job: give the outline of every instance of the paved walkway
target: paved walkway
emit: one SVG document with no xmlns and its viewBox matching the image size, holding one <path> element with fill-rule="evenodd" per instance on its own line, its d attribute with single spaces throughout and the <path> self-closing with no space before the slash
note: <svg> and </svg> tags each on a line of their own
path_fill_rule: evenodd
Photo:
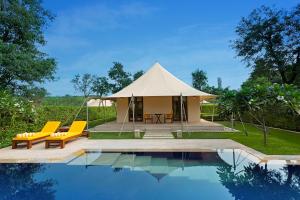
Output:
<svg viewBox="0 0 300 200">
<path fill-rule="evenodd" d="M 44 143 L 35 144 L 32 149 L 11 149 L 11 147 L 0 149 L 0 163 L 36 162 L 46 163 L 51 162 L 65 162 L 81 154 L 86 150 L 119 151 L 130 151 L 134 152 L 139 151 L 149 151 L 153 152 L 168 151 L 175 151 L 179 152 L 186 151 L 214 151 L 218 149 L 240 149 L 245 151 L 248 153 L 253 155 L 263 162 L 270 160 L 295 160 L 294 163 L 300 164 L 300 155 L 294 156 L 279 156 L 273 155 L 271 156 L 263 154 L 250 148 L 229 139 L 158 139 L 149 139 L 145 140 L 135 139 L 131 140 L 127 139 L 121 140 L 90 140 L 86 138 L 82 138 L 68 143 L 64 149 L 56 148 L 44 149 Z"/>
</svg>

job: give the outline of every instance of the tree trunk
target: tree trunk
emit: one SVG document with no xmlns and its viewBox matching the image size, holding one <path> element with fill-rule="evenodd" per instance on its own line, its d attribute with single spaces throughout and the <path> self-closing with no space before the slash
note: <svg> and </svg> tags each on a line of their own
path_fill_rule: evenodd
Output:
<svg viewBox="0 0 300 200">
<path fill-rule="evenodd" d="M 264 140 L 264 146 L 268 145 L 267 144 L 267 140 L 268 128 L 266 126 L 265 120 L 263 117 L 263 126 Z"/>
<path fill-rule="evenodd" d="M 232 111 L 231 118 L 231 128 L 233 131 L 234 124 L 233 113 Z"/>
<path fill-rule="evenodd" d="M 244 123 L 240 114 L 240 112 L 238 112 L 239 117 L 242 124 L 245 135 L 248 136 L 248 133 L 245 127 Z"/>
</svg>

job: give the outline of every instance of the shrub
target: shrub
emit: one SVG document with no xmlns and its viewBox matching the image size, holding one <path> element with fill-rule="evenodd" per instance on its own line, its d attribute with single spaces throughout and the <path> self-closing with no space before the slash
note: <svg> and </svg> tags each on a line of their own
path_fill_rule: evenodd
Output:
<svg viewBox="0 0 300 200">
<path fill-rule="evenodd" d="M 36 123 L 36 114 L 37 116 L 36 110 L 33 106 L 32 103 L 25 99 L 15 96 L 6 91 L 0 91 L 0 147 L 3 147 L 9 145 L 13 136 L 17 133 L 25 130 L 30 131 L 34 131 L 39 128 L 40 124 Z"/>
<path fill-rule="evenodd" d="M 17 133 L 21 133 L 27 131 L 37 131 L 41 129 L 46 122 L 50 120 L 54 120 L 61 121 L 63 125 L 70 125 L 73 120 L 86 120 L 86 107 L 82 107 L 80 111 L 80 106 L 61 106 L 47 105 L 33 106 L 32 102 L 22 98 L 11 95 L 8 91 L 0 91 L 0 148 L 10 145 L 12 139 Z M 114 106 L 110 107 L 89 107 L 89 127 L 93 127 L 97 125 L 101 124 L 107 121 L 115 120 L 116 116 L 116 112 Z"/>
</svg>

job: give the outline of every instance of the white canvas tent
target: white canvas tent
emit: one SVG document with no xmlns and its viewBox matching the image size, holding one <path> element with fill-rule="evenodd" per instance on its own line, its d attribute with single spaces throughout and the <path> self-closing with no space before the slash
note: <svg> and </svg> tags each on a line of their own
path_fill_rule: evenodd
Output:
<svg viewBox="0 0 300 200">
<path fill-rule="evenodd" d="M 120 91 L 108 97 L 109 98 L 114 98 L 129 97 L 133 96 L 137 97 L 156 96 L 196 96 L 201 97 L 201 100 L 208 99 L 216 97 L 215 96 L 198 90 L 190 86 L 177 78 L 160 65 L 157 61 L 147 72 L 135 81 Z"/>
<path fill-rule="evenodd" d="M 217 96 L 197 90 L 177 78 L 169 72 L 158 63 L 155 63 L 146 73 L 129 85 L 118 92 L 105 98 L 116 101 L 117 111 L 117 122 L 140 121 L 144 121 L 144 114 L 150 114 L 154 115 L 160 114 L 164 116 L 171 113 L 173 116 L 173 121 L 200 122 L 200 101 L 214 98 Z M 129 114 L 131 108 L 136 110 L 131 110 L 131 114 Z M 132 107 L 132 100 L 134 105 Z M 166 121 L 163 118 L 162 121 Z"/>
<path fill-rule="evenodd" d="M 112 101 L 110 100 L 92 99 L 90 99 L 89 101 L 88 99 L 87 106 L 90 107 L 108 107 L 112 106 Z"/>
</svg>

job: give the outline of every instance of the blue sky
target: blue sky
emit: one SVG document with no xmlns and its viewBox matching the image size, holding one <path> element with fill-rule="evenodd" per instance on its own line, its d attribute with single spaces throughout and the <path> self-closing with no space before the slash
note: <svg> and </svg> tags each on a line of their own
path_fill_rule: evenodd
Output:
<svg viewBox="0 0 300 200">
<path fill-rule="evenodd" d="M 210 85 L 217 85 L 217 77 L 222 77 L 223 87 L 238 88 L 242 82 L 248 78 L 250 70 L 235 56 L 235 52 L 230 47 L 230 40 L 236 38 L 234 29 L 242 17 L 248 15 L 253 9 L 262 5 L 266 5 L 289 9 L 297 4 L 297 0 L 270 0 L 266 1 L 258 0 L 241 0 L 211 1 L 189 0 L 185 1 L 165 0 L 132 1 L 110 0 L 105 1 L 95 0 L 44 0 L 44 6 L 56 15 L 55 21 L 46 29 L 46 39 L 49 43 L 42 49 L 58 61 L 56 82 L 45 83 L 45 86 L 51 95 L 77 95 L 70 81 L 76 74 L 90 73 L 97 75 L 106 76 L 109 69 L 114 61 L 122 62 L 126 71 L 133 73 L 139 70 L 146 70 L 156 61 L 176 76 L 191 85 L 191 72 L 198 68 L 202 69 L 207 72 Z"/>
</svg>

